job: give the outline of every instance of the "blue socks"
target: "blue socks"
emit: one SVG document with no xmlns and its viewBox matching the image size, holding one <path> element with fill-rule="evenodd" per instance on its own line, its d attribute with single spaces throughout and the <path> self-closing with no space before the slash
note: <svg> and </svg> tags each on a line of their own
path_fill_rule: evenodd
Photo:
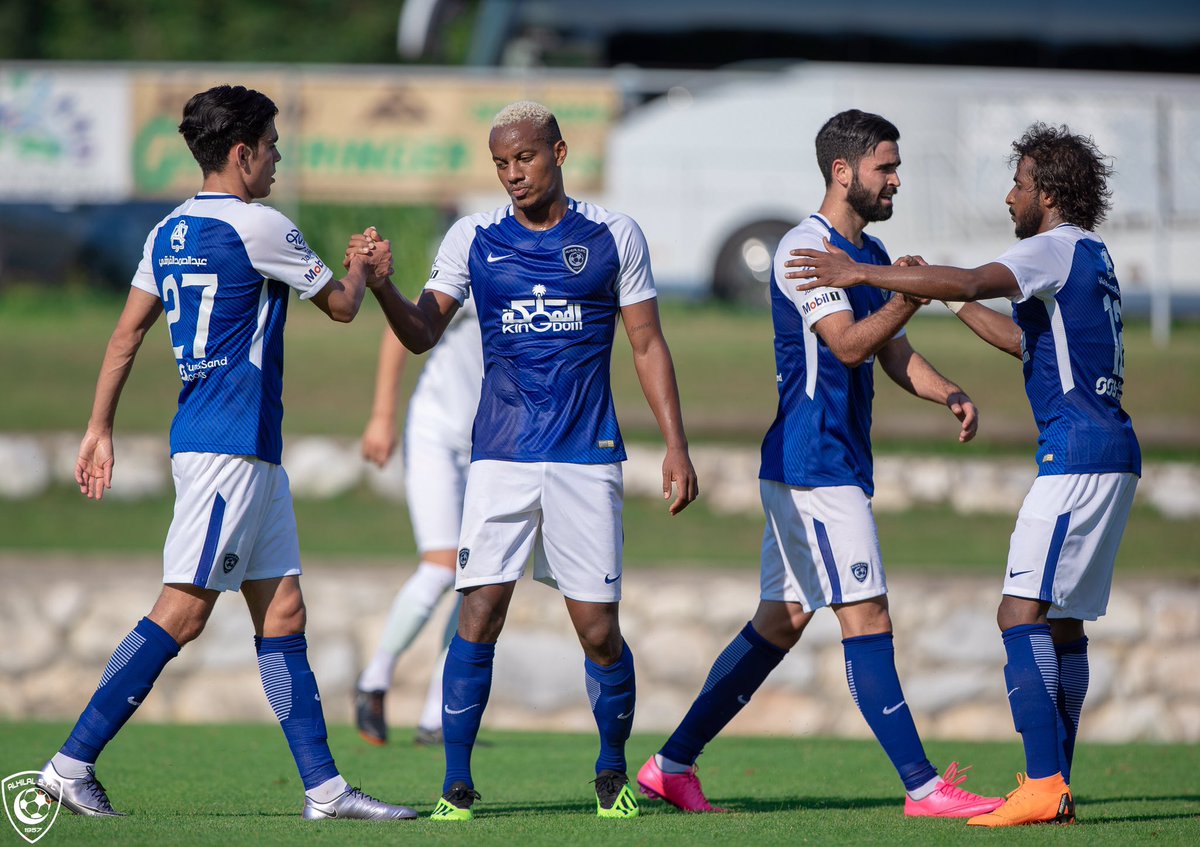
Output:
<svg viewBox="0 0 1200 847">
<path fill-rule="evenodd" d="M 741 631 L 717 658 L 700 693 L 680 724 L 660 751 L 661 757 L 686 765 L 693 764 L 704 748 L 739 712 L 788 652 L 777 647 L 756 632 L 749 622 Z"/>
<path fill-rule="evenodd" d="M 585 657 L 585 684 L 589 700 L 600 734 L 600 752 L 594 769 L 597 774 L 606 769 L 624 773 L 627 769 L 625 746 L 631 731 L 635 705 L 635 674 L 632 654 L 627 644 L 623 644 L 622 656 L 613 664 L 606 667 L 598 665 Z"/>
<path fill-rule="evenodd" d="M 443 792 L 447 791 L 453 783 L 461 781 L 473 788 L 470 766 L 471 755 L 490 692 L 496 643 L 477 643 L 467 641 L 456 634 L 449 644 L 443 672 L 443 709 L 442 720 L 446 766 Z"/>
<path fill-rule="evenodd" d="M 166 664 L 179 653 L 180 646 L 166 631 L 148 618 L 143 618 L 118 646 L 109 660 L 98 687 L 61 750 L 62 754 L 86 763 L 94 763 L 105 746 L 117 733 L 146 697 Z"/>
<path fill-rule="evenodd" d="M 900 685 L 895 667 L 893 637 L 891 632 L 843 639 L 848 684 L 854 701 L 898 773 L 908 791 L 917 790 L 938 776 L 937 771 L 927 758 Z"/>
<path fill-rule="evenodd" d="M 1002 633 L 1008 663 L 1004 669 L 1010 708 L 1013 716 L 1015 729 L 1021 734 L 1026 756 L 1027 777 L 1034 779 L 1050 777 L 1064 770 L 1060 761 L 1065 734 L 1056 705 L 1059 687 L 1058 661 L 1048 624 L 1029 624 L 1012 627 Z"/>
<path fill-rule="evenodd" d="M 1059 686 L 1055 702 L 1064 733 L 1062 740 L 1063 757 L 1060 763 L 1064 780 L 1069 784 L 1071 766 L 1081 711 L 1089 683 L 1088 640 L 1085 636 L 1076 641 L 1055 645 L 1059 671 Z"/>
<path fill-rule="evenodd" d="M 317 787 L 338 775 L 327 741 L 327 733 L 317 685 L 307 659 L 306 636 L 302 633 L 283 637 L 254 638 L 261 678 L 270 705 L 280 723 L 294 758 L 306 791 Z"/>
</svg>

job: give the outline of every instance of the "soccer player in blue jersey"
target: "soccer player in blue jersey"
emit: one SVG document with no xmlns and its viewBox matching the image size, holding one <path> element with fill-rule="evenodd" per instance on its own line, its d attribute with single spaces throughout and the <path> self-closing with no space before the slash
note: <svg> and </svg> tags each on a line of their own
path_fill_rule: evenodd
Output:
<svg viewBox="0 0 1200 847">
<path fill-rule="evenodd" d="M 1027 772 L 1004 805 L 967 823 L 992 827 L 1044 822 L 1072 823 L 1075 813 L 1069 776 L 1081 710 L 1088 684 L 1087 640 L 1083 622 L 1097 619 L 1106 612 L 1116 556 L 1141 470 L 1140 448 L 1129 417 L 1122 408 L 1124 357 L 1120 289 L 1106 245 L 1093 231 L 1109 209 L 1111 169 L 1091 139 L 1038 122 L 1013 144 L 1014 184 L 1006 199 L 1019 241 L 996 260 L 973 269 L 929 266 L 918 260 L 908 267 L 883 269 L 860 264 L 838 250 L 797 252 L 790 278 L 816 278 L 799 288 L 841 289 L 865 283 L 920 297 L 942 298 L 979 337 L 1022 361 L 1027 394 L 1038 428 L 1038 475 L 1020 510 L 1010 544 L 1003 593 L 997 616 L 1007 656 L 1004 672 L 1010 707 L 1025 750 Z M 973 301 L 997 296 L 1012 300 L 1012 318 Z"/>
<path fill-rule="evenodd" d="M 153 608 L 117 646 L 90 701 L 62 748 L 45 766 L 38 784 L 70 811 L 87 816 L 118 816 L 95 774 L 96 758 L 148 695 L 164 666 L 201 633 L 222 591 L 241 591 L 248 605 L 263 684 L 270 704 L 281 725 L 304 784 L 304 819 L 413 819 L 414 810 L 381 802 L 346 784 L 328 749 L 320 696 L 308 662 L 297 531 L 287 476 L 281 465 L 283 331 L 289 294 L 293 289 L 338 322 L 349 322 L 358 312 L 366 287 L 380 285 L 390 271 L 390 248 L 386 243 L 354 259 L 345 278 L 338 282 L 285 215 L 252 201 L 269 195 L 278 161 L 275 103 L 257 91 L 225 84 L 193 96 L 185 106 L 180 131 L 203 172 L 203 189 L 168 215 L 149 236 L 125 306 L 105 353 L 87 431 L 81 443 L 75 474 L 82 493 L 98 501 L 110 486 L 114 462 L 112 431 L 118 399 L 146 333 L 165 311 L 182 387 L 169 438 L 177 500 L 164 548 L 164 586 Z"/>
<path fill-rule="evenodd" d="M 721 812 L 707 801 L 695 772 L 695 761 L 704 748 L 741 709 L 798 640 L 817 609 L 830 605 L 841 625 L 848 683 L 855 703 L 895 767 L 906 790 L 906 816 L 962 817 L 994 809 L 1002 800 L 976 796 L 959 787 L 966 777 L 953 762 L 942 778 L 926 756 L 897 675 L 885 576 L 872 509 L 873 467 L 870 436 L 875 358 L 891 379 L 914 395 L 946 406 L 960 422 L 959 442 L 967 442 L 976 435 L 977 411 L 968 396 L 914 351 L 902 327 L 924 302 L 863 286 L 848 292 L 827 288 L 801 293 L 784 279 L 784 263 L 793 248 L 832 245 L 872 267 L 890 263 L 882 243 L 863 231 L 869 223 L 889 219 L 899 185 L 899 130 L 879 115 L 850 110 L 831 117 L 816 136 L 817 161 L 827 189 L 818 212 L 785 235 L 775 255 L 771 290 L 779 398 L 778 413 L 763 441 L 759 488 L 767 522 L 762 542 L 760 603 L 754 616 L 717 659 L 697 699 L 664 746 L 638 771 L 638 782 L 646 796 L 661 798 L 686 812 Z"/>
<path fill-rule="evenodd" d="M 506 106 L 494 119 L 488 142 L 498 174 L 512 204 L 458 220 L 444 239 L 424 291 L 415 304 L 387 286 L 380 301 L 398 338 L 415 353 L 432 347 L 469 294 L 475 301 L 481 329 L 485 372 L 477 414 L 457 560 L 457 588 L 463 595 L 460 623 L 445 662 L 442 716 L 447 769 L 434 820 L 468 820 L 477 796 L 469 762 L 490 689 L 494 652 L 514 588 L 532 552 L 535 578 L 561 590 L 585 655 L 585 685 L 601 737 L 595 780 L 598 816 L 630 819 L 639 811 L 626 774 L 625 746 L 635 710 L 634 658 L 620 631 L 618 611 L 622 579 L 622 462 L 626 457 L 609 384 L 609 365 L 618 315 L 631 343 L 637 375 L 666 442 L 662 489 L 675 515 L 699 493 L 682 422 L 673 364 L 661 328 L 645 239 L 631 218 L 568 197 L 561 172 L 568 150 L 554 115 L 539 104 L 523 101 Z"/>
</svg>

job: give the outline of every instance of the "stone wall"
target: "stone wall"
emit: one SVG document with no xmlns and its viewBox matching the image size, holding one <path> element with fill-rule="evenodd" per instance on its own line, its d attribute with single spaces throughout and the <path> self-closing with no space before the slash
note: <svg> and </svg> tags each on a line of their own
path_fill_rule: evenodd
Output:
<svg viewBox="0 0 1200 847">
<path fill-rule="evenodd" d="M 150 557 L 70 559 L 0 553 L 0 719 L 73 720 L 83 708 L 114 646 L 154 602 L 161 581 L 159 561 Z M 1085 739 L 1200 742 L 1200 578 L 1167 580 L 1119 579 L 1106 617 L 1090 627 L 1091 686 L 1082 721 Z M 901 574 L 889 580 L 899 671 L 919 727 L 926 737 L 1013 739 L 1001 669 L 1005 659 L 994 621 L 1000 579 Z M 628 560 L 622 615 L 624 631 L 634 652 L 640 685 L 635 730 L 667 733 L 683 715 L 719 652 L 751 615 L 757 602 L 757 571 L 645 570 Z M 583 683 L 582 656 L 558 594 L 526 579 L 519 587 L 497 652 L 495 682 L 485 724 L 494 727 L 593 731 Z M 347 562 L 313 561 L 302 578 L 309 609 L 310 654 L 331 722 L 349 722 L 353 682 L 381 632 L 393 595 L 412 567 L 370 567 Z M 261 690 L 248 615 L 239 596 L 223 596 L 205 633 L 170 664 L 140 712 L 139 720 L 183 722 L 270 721 L 274 719 Z M 836 618 L 826 610 L 817 615 L 802 640 L 730 727 L 731 733 L 867 737 L 868 729 L 849 698 Z M 397 683 L 387 703 L 391 724 L 411 727 L 419 713 L 448 605 L 446 597 L 429 627 L 398 665 Z"/>
</svg>

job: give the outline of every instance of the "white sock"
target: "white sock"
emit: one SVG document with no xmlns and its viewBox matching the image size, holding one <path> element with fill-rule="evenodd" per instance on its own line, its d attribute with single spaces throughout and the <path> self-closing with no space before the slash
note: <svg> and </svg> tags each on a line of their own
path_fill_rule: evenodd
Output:
<svg viewBox="0 0 1200 847">
<path fill-rule="evenodd" d="M 51 762 L 56 772 L 61 776 L 68 779 L 79 779 L 87 777 L 89 768 L 94 768 L 94 763 L 79 760 L 58 752 L 52 757 Z"/>
<path fill-rule="evenodd" d="M 402 587 L 395 597 L 381 641 L 371 661 L 359 677 L 358 688 L 365 691 L 386 691 L 390 686 L 396 661 L 421 631 L 441 596 L 453 585 L 456 576 L 452 570 L 422 560 L 416 571 Z"/>
<path fill-rule="evenodd" d="M 344 778 L 339 774 L 306 792 L 306 796 L 319 803 L 328 803 L 335 799 L 348 790 L 349 786 Z"/>
<path fill-rule="evenodd" d="M 692 766 L 679 763 L 665 757 L 660 754 L 655 754 L 655 762 L 664 773 L 675 774 L 686 773 L 692 770 Z"/>
<path fill-rule="evenodd" d="M 935 791 L 942 782 L 941 776 L 935 776 L 926 783 L 913 790 L 907 792 L 908 796 L 916 802 L 923 800 Z"/>
</svg>

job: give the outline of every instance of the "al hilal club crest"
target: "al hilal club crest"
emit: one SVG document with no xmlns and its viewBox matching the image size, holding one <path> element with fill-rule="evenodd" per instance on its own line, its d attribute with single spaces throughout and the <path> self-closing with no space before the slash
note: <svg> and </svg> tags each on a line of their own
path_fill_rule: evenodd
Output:
<svg viewBox="0 0 1200 847">
<path fill-rule="evenodd" d="M 587 247 L 580 245 L 571 245 L 563 248 L 562 252 L 565 264 L 570 271 L 574 274 L 580 273 L 586 265 L 589 252 Z"/>
<path fill-rule="evenodd" d="M 55 824 L 61 805 L 53 800 L 37 783 L 40 771 L 25 771 L 6 776 L 0 786 L 0 794 L 8 820 L 21 838 L 31 844 L 36 842 Z"/>
</svg>

